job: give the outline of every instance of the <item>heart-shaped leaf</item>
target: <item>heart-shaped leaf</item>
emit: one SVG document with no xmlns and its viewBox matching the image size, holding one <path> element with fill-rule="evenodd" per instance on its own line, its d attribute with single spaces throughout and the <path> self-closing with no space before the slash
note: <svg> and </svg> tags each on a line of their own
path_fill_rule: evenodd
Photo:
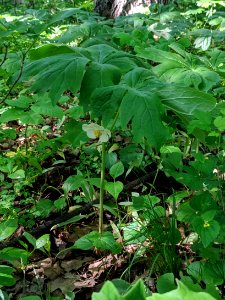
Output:
<svg viewBox="0 0 225 300">
<path fill-rule="evenodd" d="M 114 198 L 115 199 L 117 199 L 120 193 L 122 192 L 123 188 L 123 183 L 119 181 L 115 182 L 108 182 L 105 184 L 105 188 L 107 192 L 111 194 Z"/>
</svg>

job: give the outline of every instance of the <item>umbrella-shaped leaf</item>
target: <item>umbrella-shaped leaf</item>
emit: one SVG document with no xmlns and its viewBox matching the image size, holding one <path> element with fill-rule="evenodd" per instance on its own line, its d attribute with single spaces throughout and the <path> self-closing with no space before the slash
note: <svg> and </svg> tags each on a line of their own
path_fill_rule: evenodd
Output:
<svg viewBox="0 0 225 300">
<path fill-rule="evenodd" d="M 39 92 L 44 92 L 49 91 L 49 95 L 51 99 L 56 103 L 65 90 L 69 90 L 75 92 L 80 89 L 81 82 L 85 71 L 85 68 L 89 60 L 89 59 L 77 53 L 66 53 L 64 54 L 56 55 L 48 57 L 43 58 L 30 63 L 24 69 L 23 80 L 27 79 L 31 79 L 33 82 L 32 86 L 32 90 Z"/>
</svg>

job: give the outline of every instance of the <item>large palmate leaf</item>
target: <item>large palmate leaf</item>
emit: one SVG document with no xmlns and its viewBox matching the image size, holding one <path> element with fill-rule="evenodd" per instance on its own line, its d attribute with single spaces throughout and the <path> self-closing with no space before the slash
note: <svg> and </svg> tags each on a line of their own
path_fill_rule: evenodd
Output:
<svg viewBox="0 0 225 300">
<path fill-rule="evenodd" d="M 161 113 L 164 111 L 157 93 L 157 89 L 160 83 L 154 76 L 151 71 L 141 68 L 137 68 L 127 73 L 120 85 L 96 90 L 93 94 L 91 108 L 95 116 L 102 117 L 105 125 L 112 119 L 117 111 L 119 111 L 119 116 L 122 128 L 126 128 L 130 121 L 131 122 L 134 139 L 139 142 L 143 141 L 144 136 L 148 140 L 149 144 L 157 148 L 165 141 L 168 136 L 167 130 L 162 123 L 161 118 Z"/>
<path fill-rule="evenodd" d="M 90 99 L 92 94 L 97 88 L 101 88 L 109 86 L 117 85 L 120 81 L 121 75 L 133 69 L 141 64 L 138 59 L 133 56 L 107 45 L 99 44 L 101 45 L 94 45 L 84 49 L 89 52 L 89 56 L 92 61 L 89 65 L 82 82 L 80 94 L 80 100 L 86 111 L 89 111 Z"/>
<path fill-rule="evenodd" d="M 156 299 L 163 300 L 176 300 L 191 300 L 189 299 L 196 300 L 215 300 L 215 298 L 211 296 L 211 295 L 204 292 L 195 292 L 191 290 L 188 289 L 183 283 L 178 281 L 177 283 L 178 285 L 177 289 L 163 294 L 157 294 L 155 293 L 151 296 L 146 299 L 147 300 L 158 300 Z"/>
<path fill-rule="evenodd" d="M 146 292 L 145 287 L 143 281 L 139 280 L 123 295 L 121 295 L 117 289 L 113 282 L 107 281 L 103 286 L 99 293 L 94 292 L 92 296 L 92 300 L 131 300 L 135 299 L 142 300 L 146 300 Z"/>
<path fill-rule="evenodd" d="M 91 17 L 90 13 L 86 11 L 82 10 L 78 8 L 68 8 L 68 9 L 61 11 L 51 17 L 48 23 L 48 25 L 51 25 L 55 23 L 66 19 L 70 17 L 74 17 L 78 19 L 84 19 L 84 20 L 90 17 Z"/>
<path fill-rule="evenodd" d="M 113 31 L 112 27 L 108 26 L 102 22 L 95 22 L 87 20 L 87 21 L 82 24 L 74 25 L 69 25 L 67 31 L 63 33 L 62 34 L 61 36 L 56 38 L 56 42 L 61 43 L 69 43 L 75 41 L 79 39 L 79 42 L 95 36 L 98 35 L 103 35 L 104 33 L 113 32 Z"/>
<path fill-rule="evenodd" d="M 86 66 L 89 61 L 89 59 L 77 53 L 64 53 L 66 54 L 55 55 L 50 57 L 46 57 L 32 62 L 25 67 L 23 76 L 23 80 L 32 78 L 31 79 L 33 83 L 32 90 L 39 92 L 44 92 L 49 91 L 49 95 L 55 103 L 65 90 L 69 90 L 73 92 L 79 90 Z"/>
<path fill-rule="evenodd" d="M 147 297 L 146 293 L 146 289 L 142 281 L 138 280 L 125 294 L 121 294 L 113 283 L 114 282 L 107 281 L 103 286 L 99 293 L 93 293 L 92 300 L 131 300 L 135 299 L 142 300 L 155 300 L 159 299 L 166 300 L 190 300 L 188 299 L 197 300 L 215 300 L 215 298 L 205 292 L 196 292 L 191 290 L 187 287 L 180 281 L 177 281 L 177 288 L 166 293 L 161 294 L 157 293 L 153 293 L 152 296 Z"/>
<path fill-rule="evenodd" d="M 208 91 L 216 84 L 220 81 L 220 76 L 215 72 L 206 67 L 198 58 L 191 54 L 184 51 L 185 59 L 181 55 L 164 51 L 152 47 L 146 49 L 136 48 L 137 54 L 140 57 L 152 60 L 153 61 L 161 63 L 153 68 L 156 74 L 163 80 L 170 83 L 174 83 L 181 84 L 187 87 L 194 87 L 199 90 Z"/>
<path fill-rule="evenodd" d="M 118 84 L 120 80 L 121 76 L 121 74 L 120 69 L 110 64 L 98 63 L 91 63 L 89 67 L 84 76 L 81 87 L 80 101 L 86 111 L 90 110 L 89 109 L 90 99 L 93 92 L 96 88 L 106 87 L 109 86 Z"/>
<path fill-rule="evenodd" d="M 26 66 L 24 69 L 22 80 L 25 80 L 29 79 L 32 85 L 32 90 L 42 93 L 48 91 L 50 97 L 55 103 L 65 90 L 69 90 L 75 92 L 81 88 L 81 95 L 80 99 L 82 104 L 87 107 L 87 104 L 93 91 L 98 88 L 116 84 L 120 81 L 121 73 L 125 73 L 142 63 L 133 56 L 107 45 L 96 45 L 86 48 L 74 48 L 74 49 L 64 46 L 46 45 L 36 49 L 31 54 L 31 58 L 36 60 Z M 88 65 L 87 63 L 91 61 L 93 62 Z"/>
<path fill-rule="evenodd" d="M 212 111 L 216 104 L 216 99 L 210 94 L 199 91 L 193 88 L 185 87 L 180 86 L 176 84 L 169 84 L 161 87 L 159 91 L 160 96 L 164 105 L 169 109 L 179 114 L 190 116 L 192 116 L 195 111 L 202 111 L 207 112 Z"/>
<path fill-rule="evenodd" d="M 138 59 L 138 58 L 133 55 L 130 54 L 123 51 L 119 51 L 111 46 L 104 44 L 96 44 L 98 45 L 93 45 L 87 48 L 86 48 L 90 54 L 91 60 L 103 64 L 110 64 L 114 66 L 119 67 L 121 71 L 123 74 L 138 66 L 142 67 L 146 65 Z"/>
<path fill-rule="evenodd" d="M 107 126 L 108 122 L 119 112 L 120 123 L 124 129 L 131 122 L 133 134 L 136 141 L 141 141 L 143 137 L 147 138 L 149 144 L 158 148 L 165 141 L 168 136 L 167 130 L 162 123 L 161 116 L 165 109 L 170 110 L 182 117 L 188 117 L 193 116 L 196 111 L 210 111 L 215 107 L 216 101 L 214 97 L 210 95 L 192 88 L 184 87 L 174 84 L 164 84 L 158 80 L 154 76 L 151 71 L 141 68 L 136 68 L 125 75 L 123 80 L 116 86 L 112 86 L 96 89 L 92 95 L 91 106 L 94 116 L 102 117 L 104 125 Z"/>
<path fill-rule="evenodd" d="M 63 45 L 50 44 L 46 44 L 46 45 L 41 46 L 31 50 L 29 53 L 29 57 L 31 60 L 35 60 L 50 56 L 52 56 L 67 53 L 74 53 L 74 49 L 73 49 L 70 47 Z"/>
</svg>

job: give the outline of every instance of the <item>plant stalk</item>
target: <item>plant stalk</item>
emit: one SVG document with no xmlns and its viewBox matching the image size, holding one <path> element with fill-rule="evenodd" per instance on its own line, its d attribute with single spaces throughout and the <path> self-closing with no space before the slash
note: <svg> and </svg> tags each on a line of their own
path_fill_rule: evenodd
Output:
<svg viewBox="0 0 225 300">
<path fill-rule="evenodd" d="M 102 144 L 102 155 L 101 168 L 101 172 L 100 189 L 100 194 L 99 217 L 99 233 L 102 233 L 103 231 L 103 215 L 104 207 L 103 209 L 104 199 L 104 194 L 105 190 L 104 190 L 105 172 L 105 159 L 106 153 L 105 148 L 106 146 L 104 141 Z"/>
</svg>

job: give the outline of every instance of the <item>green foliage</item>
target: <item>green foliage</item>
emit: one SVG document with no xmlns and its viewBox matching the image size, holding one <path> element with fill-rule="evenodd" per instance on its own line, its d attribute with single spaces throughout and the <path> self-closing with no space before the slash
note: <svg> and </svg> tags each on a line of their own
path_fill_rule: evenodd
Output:
<svg viewBox="0 0 225 300">
<path fill-rule="evenodd" d="M 0 225 L 0 241 L 2 241 L 7 238 L 14 233 L 17 228 L 18 224 L 18 219 L 16 218 L 9 218 L 9 219 L 2 221 Z"/>
<path fill-rule="evenodd" d="M 84 236 L 77 240 L 72 248 L 86 250 L 88 250 L 94 247 L 96 247 L 96 248 L 104 251 L 107 250 L 111 251 L 113 253 L 119 253 L 121 250 L 121 245 L 115 241 L 113 234 L 110 232 L 103 232 L 102 234 L 97 232 L 98 231 L 92 231 L 92 232 Z"/>
<path fill-rule="evenodd" d="M 0 158 L 0 240 L 2 244 L 12 236 L 20 225 L 26 227 L 23 236 L 28 244 L 21 240 L 21 247 L 4 247 L 0 252 L 0 259 L 5 262 L 0 267 L 0 287 L 15 285 L 14 267 L 25 271 L 31 254 L 38 250 L 49 256 L 51 251 L 50 234 L 35 237 L 28 232 L 36 221 L 55 213 L 67 214 L 69 210 L 85 203 L 95 206 L 95 211 L 87 214 L 80 214 L 54 225 L 52 229 L 85 220 L 96 214 L 96 206 L 100 212 L 99 232 L 92 231 L 76 240 L 71 249 L 91 250 L 97 249 L 103 253 L 119 254 L 132 246 L 136 249 L 124 274 L 128 273 L 136 263 L 143 259 L 150 279 L 159 278 L 156 284 L 157 292 L 150 296 L 142 280 L 132 285 L 120 280 L 105 283 L 101 291 L 93 294 L 92 299 L 221 299 L 225 273 L 224 254 L 224 173 L 225 88 L 224 47 L 224 1 L 197 1 L 197 7 L 189 0 L 166 6 L 157 4 L 150 7 L 151 15 L 139 14 L 107 20 L 87 11 L 93 5 L 88 1 L 79 1 L 83 9 L 72 7 L 60 11 L 63 1 L 48 2 L 36 1 L 35 6 L 20 16 L 2 15 L 0 21 L 0 145 L 2 152 Z M 112 230 L 103 231 L 103 208 L 113 215 Z M 135 193 L 127 194 L 130 178 L 135 179 L 140 176 Z M 22 296 L 22 299 L 40 299 L 39 296 Z M 141 181 L 145 173 L 150 176 L 146 184 Z M 8 299 L 5 291 L 0 293 L 0 298 Z M 69 6 L 74 6 L 75 1 L 67 1 Z M 39 6 L 50 10 L 34 10 Z M 27 2 L 19 7 L 25 10 Z M 18 12 L 19 4 L 13 8 Z M 75 298 L 72 292 L 68 298 Z M 100 197 L 100 205 L 95 203 Z M 49 191 L 53 189 L 57 196 Z"/>
<path fill-rule="evenodd" d="M 15 271 L 14 270 L 13 268 L 6 265 L 0 265 L 0 281 L 1 279 L 0 287 L 7 286 L 11 286 L 15 284 L 16 282 L 16 281 L 13 275 L 11 274 Z"/>
<path fill-rule="evenodd" d="M 137 298 L 145 300 L 144 299 L 148 300 L 155 299 L 190 299 L 212 300 L 216 298 L 214 298 L 208 294 L 203 292 L 194 292 L 188 289 L 183 283 L 178 281 L 178 288 L 173 290 L 173 291 L 166 293 L 160 295 L 155 293 L 151 296 L 147 297 L 145 289 L 143 282 L 139 280 L 130 288 L 128 292 L 123 295 L 120 295 L 118 291 L 112 282 L 106 282 L 103 287 L 99 293 L 94 293 L 92 297 L 93 300 L 101 300 L 99 299 L 109 300 L 113 299 L 118 300 L 128 300 Z"/>
</svg>

